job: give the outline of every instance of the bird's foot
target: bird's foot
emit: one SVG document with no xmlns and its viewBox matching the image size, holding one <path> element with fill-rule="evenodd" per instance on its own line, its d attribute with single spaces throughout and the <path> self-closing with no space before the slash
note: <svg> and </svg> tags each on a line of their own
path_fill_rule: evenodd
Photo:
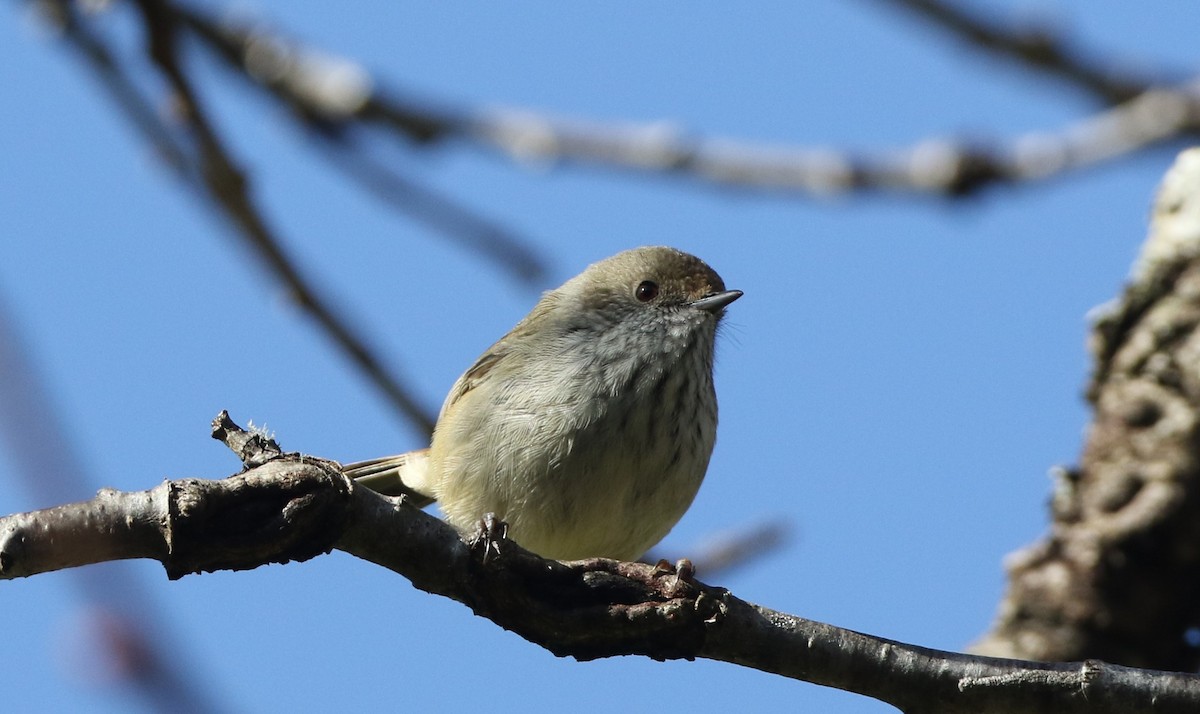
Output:
<svg viewBox="0 0 1200 714">
<path fill-rule="evenodd" d="M 695 567 L 689 559 L 683 558 L 672 564 L 664 559 L 660 559 L 655 566 L 654 577 L 673 576 L 673 580 L 667 585 L 668 594 L 672 597 L 682 596 L 691 588 L 697 584 L 695 580 Z"/>
<path fill-rule="evenodd" d="M 468 543 L 473 550 L 482 550 L 482 562 L 487 563 L 491 557 L 499 557 L 501 553 L 501 543 L 507 538 L 508 524 L 503 521 L 494 513 L 489 512 L 476 522 L 475 529 L 470 538 Z"/>
</svg>

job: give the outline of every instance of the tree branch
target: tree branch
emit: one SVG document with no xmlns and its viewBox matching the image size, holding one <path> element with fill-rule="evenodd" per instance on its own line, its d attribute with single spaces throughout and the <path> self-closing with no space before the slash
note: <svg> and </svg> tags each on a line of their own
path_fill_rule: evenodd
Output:
<svg viewBox="0 0 1200 714">
<path fill-rule="evenodd" d="M 407 99 L 378 90 L 379 81 L 362 81 L 353 102 L 331 102 L 327 94 L 312 89 L 329 85 L 315 69 L 329 63 L 304 60 L 317 55 L 278 33 L 235 22 L 217 22 L 192 9 L 180 8 L 180 22 L 192 29 L 196 37 L 255 86 L 293 110 L 295 116 L 314 118 L 342 134 L 357 126 L 378 126 L 423 146 L 454 138 L 523 161 L 575 163 L 690 178 L 723 186 L 791 194 L 825 195 L 849 192 L 909 193 L 961 197 L 998 185 L 1033 182 L 1090 167 L 1173 140 L 1200 135 L 1200 85 L 1149 86 L 1105 75 L 1051 42 L 992 31 L 993 47 L 1022 47 L 1027 56 L 1046 57 L 1045 63 L 1119 105 L 1059 129 L 1034 132 L 1006 140 L 970 141 L 939 137 L 873 156 L 819 147 L 755 144 L 737 140 L 692 136 L 673 123 L 613 124 L 558 118 L 530 109 L 462 110 L 440 103 Z M 266 63 L 278 71 L 262 72 L 264 53 L 281 59 Z M 925 8 L 940 7 L 939 19 L 947 16 L 941 3 L 915 3 Z M 986 25 L 957 23 L 956 27 L 982 29 Z"/>
<path fill-rule="evenodd" d="M 994 659 L 931 650 L 837 628 L 760 607 L 694 579 L 686 560 L 675 567 L 594 559 L 564 563 L 544 559 L 486 531 L 463 540 L 450 526 L 402 502 L 359 487 L 343 475 L 335 462 L 279 452 L 273 442 L 241 431 L 223 412 L 214 423 L 214 436 L 227 442 L 251 468 L 221 481 L 190 479 L 168 482 L 140 494 L 103 491 L 92 501 L 0 518 L 0 578 L 21 577 L 65 567 L 122 558 L 153 558 L 163 563 L 170 578 L 217 569 L 245 569 L 268 563 L 306 560 L 335 547 L 406 576 L 418 588 L 459 601 L 485 617 L 556 654 L 585 660 L 631 653 L 661 659 L 713 659 L 864 694 L 893 704 L 905 712 L 1089 712 L 1189 712 L 1200 706 L 1200 676 L 1130 669 L 1097 662 L 1054 664 Z"/>
</svg>

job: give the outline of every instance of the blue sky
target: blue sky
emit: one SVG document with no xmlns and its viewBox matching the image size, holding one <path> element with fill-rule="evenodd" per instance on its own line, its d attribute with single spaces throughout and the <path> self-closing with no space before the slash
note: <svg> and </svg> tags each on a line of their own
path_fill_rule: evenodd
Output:
<svg viewBox="0 0 1200 714">
<path fill-rule="evenodd" d="M 304 269 L 434 409 L 460 371 L 531 308 L 538 295 L 596 260 L 636 245 L 670 244 L 701 256 L 746 296 L 730 308 L 716 368 L 722 424 L 709 475 L 694 506 L 663 546 L 680 555 L 719 532 L 784 518 L 792 530 L 787 546 L 717 580 L 745 599 L 813 619 L 931 647 L 960 649 L 988 627 L 1003 589 L 1002 557 L 1044 533 L 1051 466 L 1075 461 L 1088 417 L 1084 404 L 1086 311 L 1116 295 L 1139 246 L 1154 189 L 1175 151 L 1161 150 L 1034 186 L 996 189 L 962 204 L 914 197 L 810 198 L 725 190 L 693 180 L 582 167 L 523 165 L 460 143 L 415 153 L 383 144 L 387 161 L 527 238 L 547 257 L 553 276 L 535 288 L 515 283 L 482 260 L 355 190 L 272 108 L 203 61 L 202 91 L 273 222 Z M 87 472 L 78 500 L 100 487 L 142 490 L 171 477 L 223 477 L 239 466 L 208 434 L 208 422 L 221 409 L 274 430 L 285 448 L 347 461 L 420 447 L 420 439 L 343 360 L 239 243 L 156 162 L 78 63 L 15 2 L 0 23 L 0 213 L 3 217 L 0 301 L 15 320 Z M 618 8 L 546 2 L 336 4 L 263 2 L 252 8 L 297 39 L 358 60 L 389 87 L 469 107 L 514 106 L 599 121 L 674 122 L 696 135 L 866 151 L 903 147 L 938 136 L 1004 137 L 1063 126 L 1096 110 L 1088 98 L 1070 87 L 983 56 L 883 3 L 815 0 L 801 4 L 650 3 Z M 338 553 L 306 563 L 168 580 L 153 561 L 92 569 L 97 580 L 120 567 L 160 610 L 180 659 L 226 711 L 279 711 L 410 706 L 415 710 L 561 711 L 657 710 L 666 697 L 680 708 L 884 712 L 889 707 L 855 696 L 725 665 L 623 658 L 584 664 L 557 658 L 377 567 Z M 107 676 L 86 635 L 99 619 L 76 574 L 58 573 L 0 585 L 6 646 L 0 654 L 0 687 L 11 710 L 126 712 L 136 700 Z M 1196 10 L 1189 5 L 1074 1 L 973 4 L 1055 20 L 1079 42 L 1131 68 L 1187 70 L 1193 63 Z M 0 512 L 51 506 L 0 455 Z M 111 30 L 128 33 L 119 10 Z"/>
</svg>

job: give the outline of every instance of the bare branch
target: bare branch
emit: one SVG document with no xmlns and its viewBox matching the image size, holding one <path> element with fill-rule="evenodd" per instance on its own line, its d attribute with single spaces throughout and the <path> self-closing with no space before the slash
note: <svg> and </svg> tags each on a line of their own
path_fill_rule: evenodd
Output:
<svg viewBox="0 0 1200 714">
<path fill-rule="evenodd" d="M 1194 672 L 1200 664 L 1200 645 L 1191 635 L 1200 624 L 1200 480 L 1200 380 L 1196 368 L 1200 347 L 1200 148 L 1182 153 L 1160 190 L 1150 234 L 1138 264 L 1121 300 L 1101 310 L 1093 327 L 1092 350 L 1096 364 L 1089 395 L 1096 413 L 1078 469 L 1058 469 L 1052 506 L 1053 524 L 1049 537 L 1009 557 L 1010 585 L 993 631 L 974 647 L 980 653 L 1051 660 L 1097 658 L 1138 666 Z"/>
<path fill-rule="evenodd" d="M 162 538 L 157 537 L 158 521 L 166 509 L 166 493 L 164 489 L 130 493 L 104 489 L 92 500 L 9 517 L 5 526 L 7 532 L 16 535 L 0 552 L 0 571 L 10 577 L 24 577 L 38 573 L 124 559 L 145 558 L 161 560 L 167 555 L 168 545 Z M 54 534 L 54 541 L 24 535 L 39 529 L 47 529 Z"/>
<path fill-rule="evenodd" d="M 971 194 L 995 185 L 1031 182 L 1100 164 L 1131 153 L 1200 131 L 1200 89 L 1194 84 L 1170 89 L 1152 90 L 1114 108 L 1058 130 L 1025 134 L 1006 143 L 960 142 L 950 139 L 927 140 L 913 147 L 874 157 L 857 157 L 828 150 L 779 145 L 758 145 L 719 139 L 687 139 L 680 130 L 663 124 L 619 127 L 555 120 L 527 112 L 491 112 L 475 117 L 472 136 L 518 157 L 599 163 L 643 171 L 679 173 L 726 185 L 755 189 L 828 194 L 851 191 L 921 193 L 952 197 Z"/>
<path fill-rule="evenodd" d="M 554 653 L 583 660 L 634 653 L 658 659 L 715 659 L 871 696 L 910 712 L 1114 712 L 1186 712 L 1200 706 L 1200 676 L 1136 670 L 1094 662 L 1055 664 L 999 660 L 931 650 L 848 631 L 763 608 L 695 580 L 686 561 L 676 568 L 598 559 L 570 562 L 548 561 L 489 533 L 463 540 L 450 526 L 403 503 L 357 486 L 332 462 L 295 455 L 270 457 L 272 445 L 238 437 L 232 447 L 257 467 L 220 481 L 184 480 L 167 482 L 145 493 L 102 492 L 94 501 L 0 518 L 0 578 L 26 576 L 60 567 L 117 558 L 146 557 L 162 561 L 170 578 L 216 569 L 244 569 L 271 562 L 308 559 L 335 547 L 401 574 L 422 590 L 447 596 Z M 213 432 L 231 443 L 240 430 L 222 414 Z"/>
<path fill-rule="evenodd" d="M 1121 105 L 1066 127 L 1026 134 L 1008 140 L 970 141 L 934 139 L 879 155 L 861 155 L 821 147 L 757 144 L 730 139 L 694 137 L 673 123 L 613 124 L 557 118 L 530 109 L 466 110 L 406 99 L 375 89 L 379 82 L 362 80 L 352 100 L 330 101 L 328 95 L 311 89 L 327 85 L 311 69 L 321 63 L 301 61 L 311 54 L 278 33 L 233 22 L 217 23 L 194 11 L 185 10 L 181 20 L 237 71 L 302 116 L 347 131 L 358 124 L 385 127 L 420 145 L 451 139 L 463 140 L 523 162 L 584 164 L 697 179 L 721 186 L 817 196 L 849 192 L 895 192 L 960 197 L 997 185 L 1032 182 L 1087 168 L 1170 141 L 1200 134 L 1200 91 L 1195 83 L 1157 87 L 1104 74 L 1050 41 L 1016 33 L 1002 34 L 936 3 L 916 3 L 922 7 L 941 8 L 937 17 L 953 17 L 964 28 L 991 38 L 990 45 L 1017 49 L 1096 91 Z M 286 71 L 262 71 L 264 54 L 291 59 L 266 63 L 286 66 Z"/>
</svg>

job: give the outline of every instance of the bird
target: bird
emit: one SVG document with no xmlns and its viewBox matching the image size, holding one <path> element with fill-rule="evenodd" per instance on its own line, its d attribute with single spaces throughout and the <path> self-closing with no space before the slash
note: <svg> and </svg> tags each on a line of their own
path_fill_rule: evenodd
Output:
<svg viewBox="0 0 1200 714">
<path fill-rule="evenodd" d="M 429 448 L 346 465 L 345 472 L 361 484 L 390 495 L 406 494 L 417 507 L 437 500 L 446 520 L 462 532 L 472 532 L 486 515 L 507 525 L 507 537 L 543 557 L 566 560 L 600 557 L 634 561 L 662 539 L 689 508 L 705 476 L 716 439 L 717 403 L 713 381 L 714 345 L 725 308 L 744 293 L 726 289 L 722 278 L 701 259 L 671 247 L 653 246 L 628 250 L 593 264 L 555 290 L 545 292 L 529 314 L 487 350 L 455 382 L 442 406 Z"/>
</svg>

